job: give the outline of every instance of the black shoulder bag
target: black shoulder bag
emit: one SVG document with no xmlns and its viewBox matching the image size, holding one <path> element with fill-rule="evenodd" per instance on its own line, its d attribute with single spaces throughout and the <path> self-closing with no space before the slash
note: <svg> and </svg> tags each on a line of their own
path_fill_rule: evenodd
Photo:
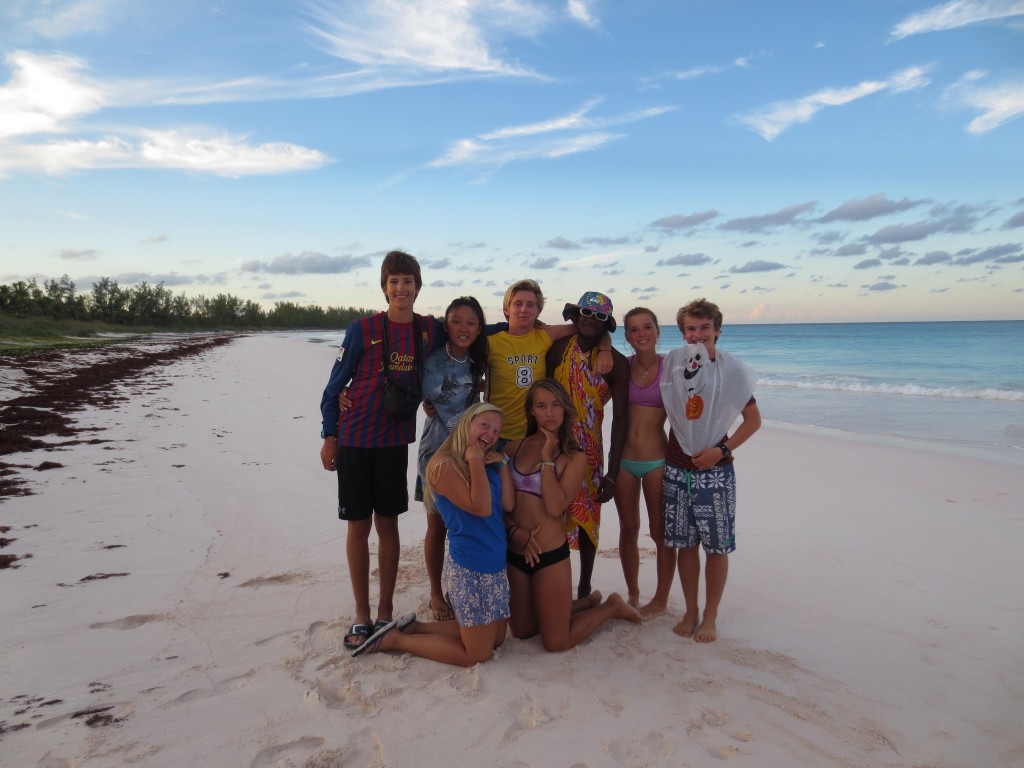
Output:
<svg viewBox="0 0 1024 768">
<path fill-rule="evenodd" d="M 399 421 L 405 421 L 415 418 L 422 399 L 420 362 L 421 358 L 420 351 L 421 338 L 418 318 L 414 314 L 413 325 L 413 351 L 416 374 L 413 381 L 404 382 L 392 377 L 390 353 L 388 317 L 384 314 L 383 323 L 384 385 L 383 394 L 384 408 L 391 417 Z"/>
</svg>

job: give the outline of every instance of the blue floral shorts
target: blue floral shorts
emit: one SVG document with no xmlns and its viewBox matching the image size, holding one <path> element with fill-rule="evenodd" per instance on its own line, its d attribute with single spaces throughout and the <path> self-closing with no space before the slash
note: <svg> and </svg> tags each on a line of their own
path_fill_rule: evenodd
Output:
<svg viewBox="0 0 1024 768">
<path fill-rule="evenodd" d="M 509 602 L 510 598 L 508 577 L 506 569 L 493 573 L 482 573 L 465 568 L 454 562 L 446 555 L 442 576 L 442 581 L 453 609 L 455 617 L 460 627 L 483 626 L 510 616 Z"/>
<path fill-rule="evenodd" d="M 665 544 L 671 548 L 687 548 L 701 544 L 706 552 L 712 554 L 727 554 L 735 551 L 735 526 L 736 482 L 732 462 L 704 470 L 688 470 L 666 464 L 663 482 L 665 532 Z"/>
</svg>

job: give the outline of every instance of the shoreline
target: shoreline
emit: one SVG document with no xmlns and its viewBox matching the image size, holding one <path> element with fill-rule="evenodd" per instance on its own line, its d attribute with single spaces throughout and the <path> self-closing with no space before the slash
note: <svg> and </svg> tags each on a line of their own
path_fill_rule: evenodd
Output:
<svg viewBox="0 0 1024 768">
<path fill-rule="evenodd" d="M 672 589 L 669 613 L 636 626 L 613 622 L 568 654 L 545 654 L 537 640 L 507 640 L 490 663 L 463 670 L 389 652 L 352 660 L 339 646 L 353 609 L 344 561 L 345 529 L 333 513 L 335 477 L 318 466 L 319 398 L 335 349 L 260 333 L 162 367 L 159 387 L 137 380 L 112 408 L 87 407 L 75 418 L 108 442 L 64 449 L 64 467 L 46 473 L 35 495 L 0 501 L 0 519 L 16 542 L 2 551 L 34 555 L 0 574 L 0 647 L 8 660 L 0 711 L 0 751 L 16 765 L 393 765 L 446 763 L 454 752 L 471 764 L 679 765 L 727 757 L 758 768 L 834 763 L 871 766 L 1009 764 L 1024 755 L 1018 722 L 1024 699 L 1024 600 L 1013 592 L 1024 533 L 1017 502 L 1024 494 L 1021 473 L 992 462 L 848 439 L 769 423 L 739 452 L 738 540 L 714 645 L 699 645 L 670 632 L 683 608 L 678 581 Z M 395 611 L 430 615 L 421 541 L 426 527 L 421 504 L 401 517 L 402 552 Z M 594 585 L 605 593 L 623 590 L 614 504 L 604 506 Z M 641 591 L 653 593 L 654 551 L 642 523 Z M 964 552 L 981 552 L 985 564 L 964 568 Z"/>
</svg>

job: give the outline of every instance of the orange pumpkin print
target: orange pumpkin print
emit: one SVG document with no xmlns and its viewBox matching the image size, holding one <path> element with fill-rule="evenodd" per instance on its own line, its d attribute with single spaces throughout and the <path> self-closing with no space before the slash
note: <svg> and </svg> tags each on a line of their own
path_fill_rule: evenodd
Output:
<svg viewBox="0 0 1024 768">
<path fill-rule="evenodd" d="M 698 395 L 693 395 L 686 401 L 686 416 L 687 420 L 696 420 L 700 418 L 703 412 L 704 406 L 702 398 Z"/>
</svg>

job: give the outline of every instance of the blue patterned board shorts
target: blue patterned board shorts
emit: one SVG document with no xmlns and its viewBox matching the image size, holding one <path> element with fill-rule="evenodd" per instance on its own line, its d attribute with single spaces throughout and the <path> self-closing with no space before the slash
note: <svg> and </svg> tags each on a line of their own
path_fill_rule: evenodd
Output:
<svg viewBox="0 0 1024 768">
<path fill-rule="evenodd" d="M 442 581 L 452 607 L 456 620 L 460 627 L 483 626 L 510 616 L 509 602 L 511 598 L 506 568 L 494 573 L 482 573 L 468 569 L 454 562 L 446 555 L 442 576 Z"/>
<path fill-rule="evenodd" d="M 665 531 L 665 544 L 671 548 L 687 548 L 701 544 L 706 552 L 712 554 L 727 554 L 735 551 L 735 522 L 736 488 L 735 475 L 732 462 L 705 470 L 687 470 L 666 464 L 663 484 Z"/>
</svg>

